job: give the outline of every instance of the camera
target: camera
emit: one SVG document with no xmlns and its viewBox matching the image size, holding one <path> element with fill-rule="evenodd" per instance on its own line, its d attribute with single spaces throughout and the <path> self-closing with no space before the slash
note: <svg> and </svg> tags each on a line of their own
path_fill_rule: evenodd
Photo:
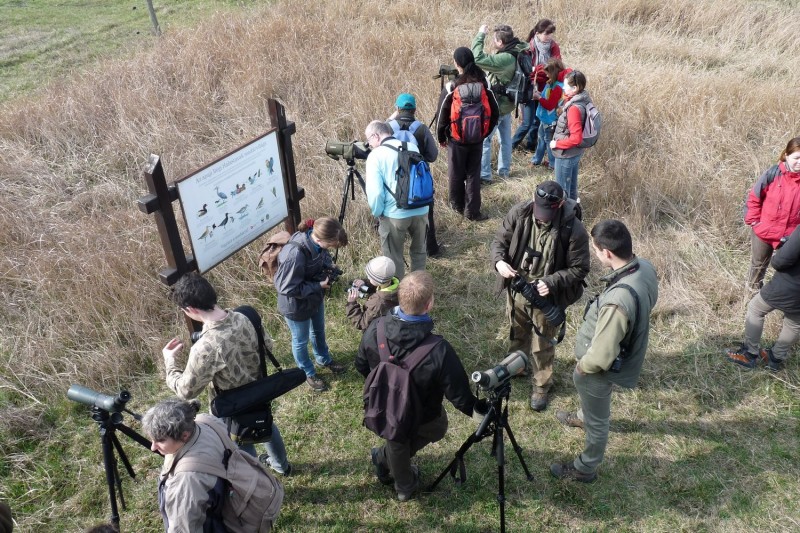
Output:
<svg viewBox="0 0 800 533">
<path fill-rule="evenodd" d="M 474 372 L 471 376 L 472 381 L 478 384 L 484 391 L 493 391 L 499 388 L 510 380 L 510 378 L 520 373 L 526 369 L 528 365 L 528 359 L 524 352 L 518 350 L 508 355 L 503 361 L 493 368 L 482 372 L 478 371 Z"/>
<path fill-rule="evenodd" d="M 349 162 L 359 159 L 366 159 L 371 149 L 367 143 L 359 141 L 355 141 L 347 143 L 336 141 L 327 141 L 325 148 L 326 154 L 331 158 L 338 161 L 340 157 Z"/>
<path fill-rule="evenodd" d="M 438 70 L 438 74 L 433 77 L 435 79 L 439 79 L 446 76 L 450 77 L 452 79 L 458 76 L 458 70 L 455 68 L 448 65 L 441 65 Z"/>
<path fill-rule="evenodd" d="M 106 411 L 111 412 L 122 412 L 125 408 L 125 404 L 130 400 L 131 396 L 129 392 L 125 390 L 120 391 L 119 395 L 113 396 L 104 394 L 79 385 L 71 385 L 67 392 L 67 396 L 70 400 Z"/>
<path fill-rule="evenodd" d="M 329 281 L 330 286 L 331 285 L 336 282 L 343 273 L 343 271 L 334 265 L 323 266 L 323 267 L 319 274 L 315 275 L 311 280 L 320 282 L 325 281 L 326 277 Z"/>
<path fill-rule="evenodd" d="M 511 289 L 521 294 L 530 302 L 532 306 L 541 310 L 549 324 L 554 327 L 560 326 L 565 321 L 566 316 L 563 310 L 550 302 L 545 298 L 540 296 L 535 286 L 538 280 L 528 283 L 522 276 L 516 275 L 511 282 Z"/>
</svg>

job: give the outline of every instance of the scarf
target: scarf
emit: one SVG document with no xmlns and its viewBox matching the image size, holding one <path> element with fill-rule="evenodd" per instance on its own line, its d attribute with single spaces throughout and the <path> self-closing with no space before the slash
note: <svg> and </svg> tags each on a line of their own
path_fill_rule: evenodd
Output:
<svg viewBox="0 0 800 533">
<path fill-rule="evenodd" d="M 536 50 L 536 61 L 534 66 L 539 65 L 545 65 L 551 57 L 551 50 L 553 41 L 551 40 L 545 43 L 541 41 L 535 36 L 532 40 Z"/>
</svg>

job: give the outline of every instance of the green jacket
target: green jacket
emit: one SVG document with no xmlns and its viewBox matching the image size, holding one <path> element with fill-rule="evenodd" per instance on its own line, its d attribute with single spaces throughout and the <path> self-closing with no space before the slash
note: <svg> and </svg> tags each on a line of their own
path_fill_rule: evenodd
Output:
<svg viewBox="0 0 800 533">
<path fill-rule="evenodd" d="M 578 332 L 575 345 L 575 354 L 581 370 L 586 373 L 601 373 L 610 381 L 624 387 L 633 388 L 638 380 L 647 349 L 649 337 L 649 317 L 658 297 L 658 282 L 654 268 L 648 261 L 634 257 L 628 264 L 601 278 L 608 285 L 603 291 L 588 303 L 584 313 L 584 320 Z M 627 346 L 620 373 L 606 371 L 620 353 L 620 346 Z M 619 286 L 623 284 L 631 287 L 638 296 L 638 303 L 630 291 Z"/>
<path fill-rule="evenodd" d="M 516 57 L 508 51 L 519 53 L 529 50 L 529 45 L 515 38 L 504 50 L 487 56 L 484 50 L 484 45 L 486 37 L 486 33 L 478 32 L 473 40 L 471 48 L 475 59 L 475 64 L 481 68 L 487 73 L 490 85 L 494 89 L 495 85 L 506 85 L 511 81 L 514 75 L 516 66 Z M 500 115 L 510 114 L 514 109 L 514 105 L 506 96 L 496 92 Z"/>
</svg>

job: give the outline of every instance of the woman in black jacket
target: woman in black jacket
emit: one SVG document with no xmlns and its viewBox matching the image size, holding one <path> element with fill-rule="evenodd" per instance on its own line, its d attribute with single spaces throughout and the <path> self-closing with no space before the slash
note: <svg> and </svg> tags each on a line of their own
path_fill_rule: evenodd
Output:
<svg viewBox="0 0 800 533">
<path fill-rule="evenodd" d="M 292 353 L 298 367 L 305 371 L 308 385 L 314 390 L 320 392 L 327 388 L 325 382 L 316 375 L 315 367 L 308 354 L 308 343 L 310 339 L 317 365 L 330 369 L 335 374 L 343 372 L 345 368 L 332 359 L 325 338 L 324 307 L 324 292 L 330 286 L 334 266 L 328 249 L 347 245 L 347 234 L 338 221 L 327 216 L 313 221 L 311 228 L 302 224 L 278 256 L 278 267 L 274 280 L 278 296 L 278 311 L 284 316 L 292 336 Z"/>
<path fill-rule="evenodd" d="M 467 47 L 460 47 L 454 51 L 454 62 L 459 75 L 445 86 L 440 97 L 439 116 L 437 127 L 437 136 L 441 147 L 447 146 L 448 178 L 448 191 L 450 207 L 470 220 L 475 221 L 485 220 L 489 217 L 481 212 L 480 171 L 483 141 L 496 126 L 499 116 L 497 103 L 486 79 L 485 72 L 475 64 L 473 52 Z M 461 113 L 467 109 L 482 109 L 481 113 Z"/>
<path fill-rule="evenodd" d="M 783 245 L 779 247 L 773 256 L 771 264 L 775 270 L 773 278 L 750 301 L 747 308 L 745 328 L 745 342 L 737 349 L 730 349 L 726 353 L 731 362 L 753 369 L 760 361 L 766 364 L 769 369 L 775 371 L 781 370 L 792 346 L 800 339 L 800 226 L 791 233 Z M 771 349 L 760 349 L 760 341 L 766 315 L 776 309 L 784 312 L 783 326 L 775 343 Z"/>
</svg>

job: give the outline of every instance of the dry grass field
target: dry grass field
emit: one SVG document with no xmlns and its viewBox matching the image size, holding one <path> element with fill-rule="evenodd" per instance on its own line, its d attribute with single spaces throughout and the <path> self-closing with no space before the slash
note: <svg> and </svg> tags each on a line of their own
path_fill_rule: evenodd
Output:
<svg viewBox="0 0 800 533">
<path fill-rule="evenodd" d="M 84 409 L 64 396 L 72 382 L 110 393 L 126 388 L 134 394 L 129 407 L 138 412 L 170 394 L 163 381 L 162 346 L 185 326 L 156 275 L 165 262 L 153 221 L 134 205 L 145 190 L 140 172 L 150 153 L 160 154 L 169 180 L 177 179 L 269 129 L 267 99 L 280 99 L 298 130 L 293 139 L 299 180 L 306 189 L 303 216 L 336 215 L 346 166 L 325 156 L 325 140 L 357 140 L 370 120 L 387 117 L 398 92 L 414 92 L 421 120 L 432 119 L 440 85 L 432 77 L 458 46 L 468 45 L 480 24 L 510 23 L 523 39 L 539 17 L 554 18 L 565 63 L 587 74 L 588 88 L 605 119 L 602 139 L 582 160 L 579 184 L 587 227 L 604 218 L 621 218 L 632 228 L 636 253 L 653 261 L 660 275 L 660 300 L 652 318 L 651 346 L 639 389 L 614 395 L 610 444 L 597 484 L 578 487 L 549 478 L 546 465 L 579 452 L 583 435 L 563 429 L 552 416 L 556 408 L 574 408 L 578 401 L 570 379 L 579 304 L 571 311 L 567 338 L 557 351 L 558 390 L 551 409 L 539 415 L 526 408 L 531 385 L 516 380 L 510 403 L 510 421 L 536 480 L 530 484 L 509 447 L 506 488 L 510 531 L 800 531 L 800 368 L 796 352 L 781 374 L 742 370 L 725 361 L 721 351 L 742 335 L 749 236 L 740 219 L 746 189 L 800 130 L 799 11 L 797 1 L 647 0 L 521 1 L 425 0 L 376 3 L 362 0 L 280 0 L 231 5 L 187 29 L 177 28 L 134 51 L 56 76 L 38 90 L 0 102 L 0 296 L 0 497 L 15 508 L 20 532 L 78 531 L 109 516 L 97 430 Z M 474 446 L 468 457 L 468 483 L 459 489 L 447 478 L 434 493 L 402 505 L 370 475 L 368 449 L 376 440 L 360 426 L 361 379 L 352 368 L 321 396 L 301 388 L 278 400 L 277 416 L 296 474 L 285 480 L 287 494 L 277 531 L 498 531 L 496 468 L 486 443 Z M 453 342 L 468 370 L 485 369 L 505 356 L 503 302 L 494 296 L 487 250 L 502 215 L 547 176 L 515 155 L 511 182 L 484 190 L 484 206 L 491 220 L 473 225 L 450 211 L 443 193 L 437 200 L 437 225 L 446 254 L 428 264 L 437 282 L 436 329 Z M 275 307 L 275 295 L 257 273 L 255 243 L 208 273 L 226 306 L 249 303 L 261 310 L 281 360 L 291 365 L 288 330 Z M 122 513 L 123 531 L 159 531 L 161 526 L 154 495 L 159 459 L 121 436 L 138 476 L 124 481 L 128 510 Z M 339 254 L 347 277 L 355 277 L 379 250 L 363 195 L 350 203 L 345 222 L 351 244 Z M 419 458 L 425 481 L 432 481 L 475 425 L 452 410 L 449 437 L 423 451 Z M 359 341 L 345 317 L 341 286 L 327 303 L 329 342 L 338 359 L 351 364 Z M 440 191 L 446 191 L 444 161 L 433 164 Z M 766 340 L 777 336 L 778 318 L 770 317 Z M 599 288 L 595 263 L 589 293 Z"/>
</svg>

